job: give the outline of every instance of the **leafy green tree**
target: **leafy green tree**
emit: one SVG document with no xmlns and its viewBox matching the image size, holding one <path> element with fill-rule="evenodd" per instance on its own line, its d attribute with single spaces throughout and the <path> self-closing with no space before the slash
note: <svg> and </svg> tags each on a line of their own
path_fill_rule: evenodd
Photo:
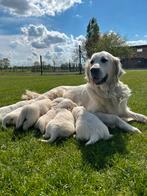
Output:
<svg viewBox="0 0 147 196">
<path fill-rule="evenodd" d="M 110 33 L 106 33 L 102 35 L 100 39 L 98 45 L 97 43 L 96 50 L 97 52 L 105 50 L 105 51 L 109 52 L 115 56 L 122 57 L 120 58 L 129 57 L 131 54 L 132 56 L 132 51 L 128 45 L 126 43 L 125 39 L 123 38 L 118 34 L 114 32 L 108 32 Z"/>
<path fill-rule="evenodd" d="M 98 45 L 100 37 L 99 27 L 97 23 L 97 20 L 94 18 L 92 18 L 89 22 L 88 26 L 87 27 L 87 32 L 86 39 L 85 48 L 87 53 L 87 57 L 90 58 L 93 53 L 96 52 L 96 46 Z"/>
<path fill-rule="evenodd" d="M 105 51 L 109 52 L 115 56 L 122 58 L 131 56 L 133 53 L 132 49 L 126 44 L 126 40 L 118 34 L 114 32 L 104 33 L 100 33 L 100 29 L 96 19 L 94 18 L 92 18 L 89 22 L 87 28 L 87 32 L 85 46 L 87 57 L 90 58 L 93 53 L 105 50 Z"/>
</svg>

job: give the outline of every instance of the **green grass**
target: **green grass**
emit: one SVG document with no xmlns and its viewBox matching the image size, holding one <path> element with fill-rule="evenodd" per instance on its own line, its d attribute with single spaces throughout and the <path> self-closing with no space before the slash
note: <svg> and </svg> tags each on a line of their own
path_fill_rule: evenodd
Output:
<svg viewBox="0 0 147 196">
<path fill-rule="evenodd" d="M 147 143 L 147 126 L 139 123 L 131 123 L 142 131 L 142 134 L 129 134 L 117 129 L 111 131 L 114 135 L 113 139 L 109 141 L 101 141 L 92 146 L 86 147 L 81 143 L 72 138 L 63 141 L 59 141 L 51 145 L 42 143 L 40 143 L 35 135 L 34 130 L 23 134 L 14 141 L 12 140 L 13 130 L 11 128 L 6 131 L 0 131 L 0 196 L 17 195 L 36 195 L 54 195 L 68 195 L 72 196 L 87 195 L 100 195 L 113 196 L 118 195 L 135 196 L 147 195 Z M 11 75 L 7 76 L 0 76 L 0 106 L 10 104 L 19 101 L 21 95 L 25 89 L 28 89 L 42 93 L 58 85 L 78 85 L 84 83 L 83 76 L 78 75 L 68 76 L 16 76 Z M 133 92 L 133 94 L 129 102 L 129 106 L 135 111 L 147 115 L 147 71 L 130 71 L 121 79 L 129 85 Z"/>
</svg>

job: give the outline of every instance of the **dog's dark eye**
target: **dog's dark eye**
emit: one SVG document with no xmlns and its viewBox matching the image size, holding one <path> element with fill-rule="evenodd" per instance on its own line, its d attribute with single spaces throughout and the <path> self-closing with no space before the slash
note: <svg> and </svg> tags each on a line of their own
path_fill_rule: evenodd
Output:
<svg viewBox="0 0 147 196">
<path fill-rule="evenodd" d="M 104 57 L 102 57 L 101 60 L 102 63 L 105 63 L 109 60 Z"/>
<path fill-rule="evenodd" d="M 94 64 L 94 60 L 92 60 L 91 59 L 90 64 Z"/>
</svg>

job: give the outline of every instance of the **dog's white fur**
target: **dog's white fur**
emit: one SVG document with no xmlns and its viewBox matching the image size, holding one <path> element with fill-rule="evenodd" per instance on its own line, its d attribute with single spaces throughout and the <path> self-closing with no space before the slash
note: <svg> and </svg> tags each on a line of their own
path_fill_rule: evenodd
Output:
<svg viewBox="0 0 147 196">
<path fill-rule="evenodd" d="M 2 120 L 2 127 L 5 129 L 7 129 L 7 125 L 8 126 L 14 125 L 15 127 L 18 118 L 21 112 L 22 108 L 21 106 L 20 108 L 18 108 L 15 110 L 9 113 L 5 116 L 4 117 Z"/>
<path fill-rule="evenodd" d="M 73 100 L 66 98 L 61 97 L 54 99 L 52 102 L 52 106 L 54 109 L 63 108 L 67 109 L 68 110 L 72 111 L 73 108 L 77 106 L 77 104 L 72 101 Z"/>
<path fill-rule="evenodd" d="M 66 110 L 68 109 L 60 108 L 62 109 L 57 109 L 57 113 L 55 117 L 47 124 L 45 135 L 43 135 L 43 136 L 45 140 L 42 140 L 40 141 L 52 143 L 53 142 L 59 137 L 63 138 L 68 137 L 74 134 L 75 130 L 74 123 L 74 118 L 71 112 L 72 111 Z M 47 139 L 49 140 L 46 140 Z"/>
<path fill-rule="evenodd" d="M 62 108 L 72 111 L 73 108 L 77 106 L 77 104 L 75 104 L 72 100 L 65 98 L 59 97 L 61 98 L 57 98 L 53 100 L 51 105 L 52 109 L 50 110 L 44 115 L 40 117 L 35 126 L 42 134 L 46 131 L 45 130 L 47 123 L 54 118 L 59 108 L 61 109 Z"/>
<path fill-rule="evenodd" d="M 121 66 L 120 60 L 109 53 L 104 51 L 93 54 L 92 56 L 85 66 L 85 75 L 88 83 L 78 86 L 60 86 L 53 89 L 48 92 L 43 94 L 45 96 L 62 97 L 68 98 L 77 104 L 85 107 L 87 111 L 94 113 L 97 112 L 101 112 L 107 114 L 113 114 L 122 119 L 129 120 L 135 120 L 140 122 L 147 123 L 147 117 L 141 114 L 136 113 L 131 111 L 127 104 L 129 98 L 131 94 L 131 92 L 127 85 L 120 82 L 119 78 L 124 72 Z M 101 84 L 96 84 L 95 80 L 92 78 L 91 69 L 94 68 L 100 68 L 100 73 L 96 80 L 99 82 L 103 80 L 107 75 L 107 80 Z M 35 98 L 41 95 L 36 93 L 29 91 L 29 95 L 24 98 L 30 99 L 35 97 Z M 106 63 L 102 62 L 102 58 L 108 59 Z M 9 110 L 11 106 L 7 106 L 6 110 Z M 0 115 L 2 112 L 3 108 L 0 109 Z M 17 103 L 14 108 L 17 109 Z M 111 115 L 110 118 L 111 120 Z"/>
<path fill-rule="evenodd" d="M 19 108 L 25 106 L 23 105 L 27 105 L 33 102 L 35 100 L 31 99 L 33 100 L 29 100 L 21 101 L 11 105 L 2 107 L 0 109 L 0 123 L 4 117 L 9 113 Z"/>
<path fill-rule="evenodd" d="M 47 113 L 40 117 L 35 125 L 35 128 L 39 130 L 40 130 L 40 131 L 43 135 L 45 132 L 46 126 L 50 121 L 51 120 L 55 117 L 57 111 L 54 109 L 50 109 Z"/>
<path fill-rule="evenodd" d="M 105 124 L 100 120 L 95 115 L 91 113 L 86 111 L 86 109 L 82 106 L 77 106 L 79 107 L 75 107 L 72 112 L 75 119 L 76 135 L 76 139 L 80 140 L 84 140 L 87 141 L 85 145 L 88 145 L 96 143 L 98 140 L 102 139 L 107 140 L 111 138 L 112 136 L 109 132 L 109 131 Z"/>
<path fill-rule="evenodd" d="M 23 107 L 17 120 L 16 125 L 16 129 L 18 129 L 22 127 L 24 129 L 22 130 L 27 130 L 29 128 L 34 125 L 39 118 L 41 116 L 48 112 L 48 111 L 51 107 L 51 100 L 49 99 L 44 99 L 42 100 L 38 100 L 33 103 Z"/>
</svg>

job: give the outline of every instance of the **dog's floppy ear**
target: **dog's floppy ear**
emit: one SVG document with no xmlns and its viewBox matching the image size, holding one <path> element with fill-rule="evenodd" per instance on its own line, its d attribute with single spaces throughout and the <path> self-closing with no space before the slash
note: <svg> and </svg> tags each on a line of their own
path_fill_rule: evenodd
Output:
<svg viewBox="0 0 147 196">
<path fill-rule="evenodd" d="M 85 78 L 89 83 L 90 79 L 90 74 L 89 76 L 90 68 L 90 60 L 86 60 L 88 61 L 85 63 Z"/>
<path fill-rule="evenodd" d="M 123 70 L 123 69 L 119 58 L 115 57 L 114 57 L 113 61 L 114 65 L 114 71 L 115 69 L 114 73 L 117 78 L 118 78 L 126 72 Z"/>
</svg>

